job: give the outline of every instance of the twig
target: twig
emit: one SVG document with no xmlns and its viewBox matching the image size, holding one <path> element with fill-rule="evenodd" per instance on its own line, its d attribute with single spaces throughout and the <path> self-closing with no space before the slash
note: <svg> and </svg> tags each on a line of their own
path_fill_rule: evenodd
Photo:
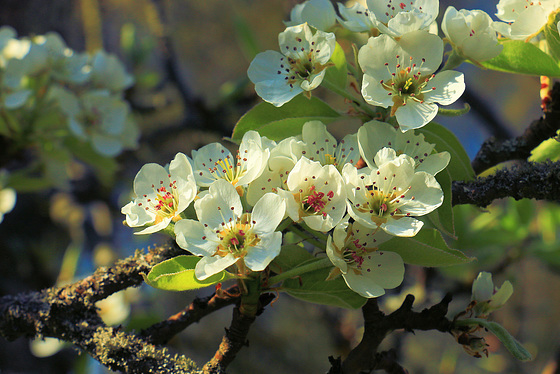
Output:
<svg viewBox="0 0 560 374">
<path fill-rule="evenodd" d="M 411 310 L 415 298 L 409 294 L 399 309 L 387 316 L 379 310 L 376 299 L 369 299 L 362 309 L 364 317 L 364 335 L 361 342 L 351 352 L 342 364 L 342 373 L 347 374 L 358 373 L 363 370 L 373 370 L 381 368 L 390 373 L 401 373 L 405 372 L 393 359 L 391 364 L 387 361 L 381 364 L 379 360 L 388 360 L 386 355 L 377 354 L 377 349 L 387 334 L 400 328 L 410 332 L 414 330 L 435 330 L 448 333 L 452 323 L 445 317 L 452 296 L 448 293 L 441 302 L 419 313 Z"/>
<path fill-rule="evenodd" d="M 527 163 L 509 168 L 499 170 L 495 173 L 487 177 L 482 178 L 478 178 L 474 181 L 454 181 L 452 189 L 453 196 L 452 205 L 471 204 L 482 207 L 489 205 L 493 200 L 508 197 L 512 197 L 518 200 L 524 198 L 553 201 L 560 202 L 560 162 L 548 162 L 544 163 Z"/>
<path fill-rule="evenodd" d="M 120 327 L 107 327 L 97 313 L 95 302 L 123 289 L 133 286 L 139 286 L 143 281 L 141 273 L 147 273 L 153 265 L 175 254 L 176 249 L 172 247 L 158 247 L 145 254 L 139 251 L 133 256 L 118 262 L 112 267 L 99 269 L 93 274 L 83 280 L 67 286 L 50 288 L 39 292 L 33 292 L 0 298 L 0 335 L 9 340 L 13 340 L 21 336 L 28 337 L 54 337 L 70 342 L 88 353 L 102 364 L 112 370 L 128 373 L 196 373 L 196 365 L 184 356 L 171 355 L 166 349 L 154 346 L 145 338 L 121 331 Z"/>
<path fill-rule="evenodd" d="M 224 371 L 230 363 L 234 360 L 241 348 L 248 345 L 247 336 L 250 327 L 255 320 L 255 316 L 251 317 L 240 312 L 240 308 L 236 307 L 234 310 L 232 321 L 230 326 L 223 337 L 219 347 L 213 358 L 203 367 L 204 374 L 219 374 Z M 275 297 L 275 295 L 268 293 L 260 295 L 259 302 L 259 309 L 257 315 L 261 313 L 266 305 L 268 305 Z"/>
<path fill-rule="evenodd" d="M 502 162 L 512 160 L 526 160 L 531 154 L 532 150 L 545 140 L 555 136 L 560 128 L 560 84 L 556 83 L 551 92 L 551 102 L 549 111 L 541 118 L 532 122 L 522 135 L 513 139 L 502 141 L 492 138 L 484 142 L 471 164 L 476 174 L 478 174 Z"/>
<path fill-rule="evenodd" d="M 155 324 L 141 331 L 140 335 L 144 337 L 154 344 L 166 344 L 172 337 L 192 324 L 199 321 L 204 317 L 222 308 L 235 303 L 238 299 L 238 288 L 236 285 L 231 287 L 222 295 L 214 294 L 204 298 L 197 298 L 184 310 L 170 317 L 166 320 Z"/>
</svg>

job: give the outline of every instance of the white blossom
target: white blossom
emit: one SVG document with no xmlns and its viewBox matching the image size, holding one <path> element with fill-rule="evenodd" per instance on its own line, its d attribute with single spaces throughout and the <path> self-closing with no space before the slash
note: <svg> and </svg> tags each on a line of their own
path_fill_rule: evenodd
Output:
<svg viewBox="0 0 560 374">
<path fill-rule="evenodd" d="M 295 222 L 303 221 L 313 230 L 325 232 L 335 227 L 342 219 L 346 210 L 346 194 L 342 177 L 336 168 L 332 165 L 322 165 L 316 161 L 311 161 L 305 157 L 301 157 L 287 177 L 286 190 L 278 188 L 278 194 L 286 200 L 287 206 L 286 213 Z"/>
<path fill-rule="evenodd" d="M 233 185 L 224 180 L 217 180 L 209 186 L 208 194 L 195 202 L 195 209 L 199 221 L 186 219 L 178 222 L 175 226 L 176 241 L 179 246 L 195 255 L 204 257 L 195 266 L 195 275 L 199 280 L 203 280 L 235 264 L 240 275 L 247 275 L 247 268 L 253 271 L 263 271 L 280 252 L 282 239 L 282 234 L 275 231 L 285 214 L 286 205 L 282 198 L 272 193 L 265 194 L 255 205 L 251 213 L 244 213 L 239 195 Z"/>
<path fill-rule="evenodd" d="M 497 10 L 496 17 L 505 22 L 494 22 L 494 29 L 500 33 L 505 37 L 516 40 L 524 40 L 528 41 L 539 33 L 547 22 L 550 14 L 560 7 L 560 1 L 556 0 L 542 0 L 538 1 L 522 0 L 500 0 L 497 6 Z"/>
<path fill-rule="evenodd" d="M 236 187 L 244 187 L 261 175 L 267 164 L 270 155 L 270 151 L 267 146 L 270 141 L 266 138 L 261 136 L 255 131 L 248 131 L 244 135 L 236 155 L 233 155 L 229 150 L 219 143 L 212 143 L 192 152 L 195 177 L 198 185 L 202 187 L 209 187 L 215 180 L 224 179 Z"/>
<path fill-rule="evenodd" d="M 455 71 L 444 71 L 435 75 L 434 73 L 441 63 L 443 55 L 443 42 L 439 37 L 424 31 L 416 31 L 405 34 L 397 41 L 386 35 L 370 38 L 367 44 L 360 49 L 358 59 L 364 73 L 362 89 L 362 94 L 367 103 L 383 107 L 392 107 L 390 115 L 395 115 L 402 131 L 418 128 L 428 123 L 437 115 L 438 107 L 435 103 L 448 105 L 456 101 L 464 93 L 465 86 L 463 74 Z"/>
<path fill-rule="evenodd" d="M 131 227 L 141 227 L 151 225 L 135 234 L 148 234 L 162 230 L 168 226 L 171 221 L 181 220 L 180 213 L 184 211 L 196 197 L 197 189 L 191 165 L 187 157 L 182 153 L 178 153 L 166 168 L 154 163 L 150 163 L 143 166 L 134 179 L 134 191 L 137 198 L 122 208 L 122 213 L 126 215 L 127 225 Z"/>
<path fill-rule="evenodd" d="M 410 32 L 421 30 L 429 31 L 437 17 L 439 10 L 439 0 L 412 0 L 404 1 L 382 0 L 367 0 L 367 6 L 370 12 L 373 12 L 377 21 L 377 27 L 381 33 L 387 34 L 393 37 L 398 38 Z"/>
<path fill-rule="evenodd" d="M 450 160 L 450 154 L 446 152 L 433 153 L 435 145 L 425 141 L 423 134 L 415 135 L 414 130 L 403 133 L 387 123 L 373 120 L 364 124 L 358 131 L 358 140 L 360 153 L 369 168 L 376 170 L 385 160 L 376 160 L 376 156 L 380 156 L 379 151 L 385 147 L 395 149 L 396 155 L 405 154 L 411 157 L 415 162 L 416 171 L 424 171 L 432 175 L 435 175 L 446 167 Z"/>
<path fill-rule="evenodd" d="M 495 287 L 492 280 L 492 274 L 487 272 L 480 272 L 473 283 L 472 290 L 472 301 L 477 301 L 473 308 L 476 316 L 484 317 L 491 313 L 491 312 L 500 308 L 504 305 L 513 293 L 513 287 L 509 281 L 505 281 L 500 288 Z"/>
<path fill-rule="evenodd" d="M 0 188 L 0 223 L 4 220 L 4 215 L 12 211 L 16 203 L 17 197 L 16 191 L 11 188 Z"/>
<path fill-rule="evenodd" d="M 382 148 L 375 157 L 388 161 L 378 166 L 378 170 L 372 170 L 369 175 L 359 174 L 354 166 L 347 164 L 343 170 L 343 176 L 346 182 L 348 199 L 348 213 L 359 223 L 374 229 L 378 227 L 392 235 L 406 237 L 413 237 L 421 228 L 423 223 L 413 217 L 428 214 L 440 206 L 443 201 L 443 191 L 433 175 L 423 172 L 416 172 L 414 159 L 402 153 L 397 158 L 394 150 L 390 148 Z"/>
<path fill-rule="evenodd" d="M 254 83 L 257 94 L 265 101 L 277 106 L 281 106 L 303 91 L 309 92 L 319 86 L 324 77 L 328 63 L 335 48 L 335 37 L 333 33 L 326 33 L 318 29 L 314 34 L 308 24 L 304 23 L 300 25 L 289 27 L 279 35 L 280 52 L 270 50 L 258 54 L 251 63 L 248 72 L 249 79 Z"/>
<path fill-rule="evenodd" d="M 372 229 L 357 222 L 349 223 L 346 217 L 334 230 L 333 235 L 328 237 L 326 251 L 329 258 L 336 267 L 329 278 L 341 273 L 348 287 L 363 296 L 369 298 L 378 297 L 385 294 L 385 289 L 391 289 L 399 286 L 402 282 L 405 270 L 402 258 L 395 252 L 378 251 L 378 246 L 393 237 L 379 229 Z"/>
<path fill-rule="evenodd" d="M 311 26 L 319 30 L 326 31 L 333 27 L 336 22 L 336 12 L 330 0 L 307 0 L 300 4 L 296 4 L 292 9 L 290 15 L 290 21 L 284 22 L 286 26 L 296 26 L 307 22 Z"/>
<path fill-rule="evenodd" d="M 441 27 L 443 32 L 460 56 L 470 59 L 475 62 L 482 62 L 497 56 L 501 53 L 503 46 L 498 43 L 495 30 L 492 26 L 493 22 L 489 15 L 483 11 L 479 10 L 468 10 L 462 9 L 458 11 L 453 6 L 449 6 L 444 15 Z"/>
<path fill-rule="evenodd" d="M 377 32 L 377 21 L 374 13 L 356 1 L 351 7 L 346 7 L 343 3 L 338 3 L 338 6 L 340 17 L 336 16 L 340 24 L 347 29 L 353 32 Z"/>
</svg>

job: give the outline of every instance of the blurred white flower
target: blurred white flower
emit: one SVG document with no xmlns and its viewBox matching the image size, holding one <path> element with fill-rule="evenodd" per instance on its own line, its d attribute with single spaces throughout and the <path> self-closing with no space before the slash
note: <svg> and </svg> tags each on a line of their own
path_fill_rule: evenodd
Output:
<svg viewBox="0 0 560 374">
<path fill-rule="evenodd" d="M 319 30 L 326 31 L 333 27 L 336 23 L 336 12 L 330 0 L 307 0 L 300 4 L 296 4 L 292 9 L 290 15 L 290 21 L 284 22 L 286 26 L 296 26 L 307 22 L 311 26 Z"/>
</svg>

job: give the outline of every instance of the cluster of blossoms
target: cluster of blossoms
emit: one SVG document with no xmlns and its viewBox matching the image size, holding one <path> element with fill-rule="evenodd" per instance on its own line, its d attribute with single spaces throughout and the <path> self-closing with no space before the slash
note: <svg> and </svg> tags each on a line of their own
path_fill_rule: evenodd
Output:
<svg viewBox="0 0 560 374">
<path fill-rule="evenodd" d="M 54 33 L 26 38 L 17 38 L 15 31 L 9 27 L 1 27 L 0 32 L 0 62 L 1 88 L 0 105 L 10 118 L 8 125 L 9 129 L 4 134 L 20 131 L 28 113 L 34 111 L 36 118 L 42 118 L 41 125 L 44 133 L 59 134 L 65 133 L 90 144 L 97 153 L 106 156 L 115 156 L 123 150 L 136 147 L 139 132 L 131 117 L 129 106 L 123 99 L 123 91 L 132 85 L 133 79 L 126 71 L 117 58 L 102 51 L 97 52 L 93 55 L 75 52 L 69 48 L 58 34 Z M 61 130 L 60 123 L 66 127 Z"/>
<path fill-rule="evenodd" d="M 363 125 L 356 134 L 349 134 L 338 143 L 321 121 L 311 121 L 304 124 L 302 134 L 276 143 L 251 130 L 245 133 L 237 152 L 233 153 L 219 143 L 212 143 L 192 152 L 192 159 L 179 152 L 166 168 L 156 164 L 144 165 L 134 180 L 134 191 L 137 197 L 121 209 L 130 227 L 145 227 L 137 235 L 166 230 L 173 233 L 180 247 L 202 258 L 195 267 L 196 279 L 203 280 L 234 265 L 236 273 L 242 276 L 264 270 L 281 251 L 284 238 L 278 228 L 297 223 L 311 232 L 330 233 L 324 250 L 335 266 L 330 277 L 341 274 L 350 288 L 366 297 L 376 297 L 385 293 L 384 289 L 397 287 L 402 281 L 404 273 L 403 261 L 397 253 L 378 251 L 378 245 L 396 236 L 411 237 L 417 234 L 423 224 L 418 218 L 432 212 L 443 203 L 443 191 L 433 175 L 446 167 L 450 157 L 447 152 L 435 153 L 434 146 L 412 131 L 403 133 L 387 123 L 373 120 Z M 196 216 L 187 213 L 192 202 Z M 357 169 L 361 158 L 365 166 Z"/>
<path fill-rule="evenodd" d="M 256 56 L 248 70 L 249 77 L 255 85 L 257 94 L 264 100 L 276 106 L 281 106 L 303 91 L 309 96 L 311 91 L 322 83 L 336 44 L 335 34 L 340 27 L 356 33 L 366 33 L 370 36 L 366 44 L 360 47 L 357 62 L 363 73 L 355 77 L 360 85 L 363 99 L 370 105 L 391 109 L 385 115 L 385 120 L 394 115 L 402 131 L 421 127 L 433 120 L 439 110 L 437 104 L 448 105 L 456 101 L 464 91 L 465 87 L 463 74 L 450 69 L 467 59 L 477 64 L 498 55 L 503 48 L 497 41 L 496 29 L 502 30 L 485 12 L 478 10 L 457 10 L 450 6 L 445 13 L 441 27 L 445 35 L 443 40 L 438 36 L 436 20 L 439 10 L 439 0 L 415 0 L 403 2 L 367 0 L 365 6 L 357 2 L 351 8 L 338 3 L 338 14 L 329 0 L 309 0 L 294 7 L 287 29 L 279 35 L 280 52 L 266 51 Z M 437 72 L 443 60 L 444 46 L 444 39 L 454 48 L 443 71 Z M 508 1 L 517 7 L 526 1 Z M 501 0 L 498 10 L 502 9 L 507 1 Z"/>
</svg>

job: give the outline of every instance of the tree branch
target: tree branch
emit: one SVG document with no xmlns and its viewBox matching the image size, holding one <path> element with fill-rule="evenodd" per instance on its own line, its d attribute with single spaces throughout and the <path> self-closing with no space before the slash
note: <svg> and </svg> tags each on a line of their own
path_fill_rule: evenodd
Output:
<svg viewBox="0 0 560 374">
<path fill-rule="evenodd" d="M 243 346 L 248 346 L 247 335 L 251 326 L 254 321 L 256 316 L 249 316 L 241 312 L 238 305 L 234 310 L 232 321 L 230 326 L 223 337 L 219 347 L 213 358 L 204 366 L 203 370 L 204 374 L 219 374 L 224 371 L 235 358 Z M 270 293 L 266 293 L 259 296 L 259 308 L 256 315 L 261 314 L 265 306 L 269 304 L 276 296 Z"/>
<path fill-rule="evenodd" d="M 89 277 L 68 286 L 51 288 L 41 291 L 0 298 L 0 335 L 9 340 L 13 340 L 21 336 L 30 337 L 55 337 L 72 343 L 87 352 L 102 364 L 112 370 L 128 373 L 193 373 L 197 370 L 195 364 L 184 356 L 171 355 L 166 349 L 154 346 L 148 339 L 121 331 L 119 327 L 107 327 L 96 312 L 95 302 L 123 289 L 133 286 L 138 286 L 144 282 L 140 273 L 147 273 L 153 265 L 176 254 L 176 247 L 156 247 L 147 254 L 139 251 L 133 256 L 117 262 L 113 267 L 99 269 Z"/>
<path fill-rule="evenodd" d="M 192 324 L 199 321 L 204 317 L 222 308 L 235 303 L 239 297 L 237 284 L 222 294 L 215 294 L 202 298 L 197 298 L 184 310 L 170 317 L 166 320 L 153 325 L 146 329 L 139 334 L 144 337 L 154 344 L 166 344 L 172 337 Z"/>
<path fill-rule="evenodd" d="M 387 316 L 379 310 L 376 299 L 369 299 L 362 309 L 364 317 L 364 335 L 361 342 L 351 352 L 342 364 L 342 374 L 353 374 L 365 370 L 383 369 L 389 373 L 401 373 L 406 372 L 385 353 L 377 355 L 377 349 L 385 337 L 391 332 L 398 329 L 403 329 L 410 332 L 414 330 L 435 330 L 443 332 L 449 332 L 452 323 L 445 317 L 452 296 L 448 293 L 441 302 L 419 313 L 412 311 L 414 296 L 408 295 L 399 309 Z M 333 374 L 341 371 L 333 371 L 334 365 L 329 372 Z"/>
<path fill-rule="evenodd" d="M 532 150 L 545 140 L 555 136 L 560 128 L 560 84 L 556 83 L 551 92 L 551 103 L 549 109 L 544 116 L 537 120 L 532 122 L 521 136 L 503 141 L 498 140 L 493 137 L 484 142 L 471 164 L 476 174 L 479 174 L 493 166 L 505 161 L 514 160 L 527 160 L 530 155 Z"/>
<path fill-rule="evenodd" d="M 493 200 L 508 197 L 512 197 L 518 200 L 524 198 L 553 201 L 560 202 L 560 162 L 548 162 L 544 163 L 527 163 L 509 168 L 499 170 L 495 173 L 489 176 L 471 181 L 454 181 L 452 188 L 453 197 L 452 201 L 453 205 L 466 204 L 470 204 L 482 207 L 489 205 Z"/>
</svg>

